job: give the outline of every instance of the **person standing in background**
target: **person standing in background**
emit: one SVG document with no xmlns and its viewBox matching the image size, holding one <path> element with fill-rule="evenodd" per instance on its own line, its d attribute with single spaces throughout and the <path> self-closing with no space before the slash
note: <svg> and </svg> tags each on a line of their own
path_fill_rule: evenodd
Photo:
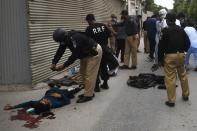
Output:
<svg viewBox="0 0 197 131">
<path fill-rule="evenodd" d="M 112 20 L 108 21 L 107 26 L 111 31 L 110 43 L 110 47 L 112 50 L 114 54 L 116 50 L 116 38 L 117 32 L 116 31 L 116 27 L 115 27 L 117 23 L 117 16 L 114 14 L 111 15 L 111 19 Z"/>
<path fill-rule="evenodd" d="M 156 23 L 157 19 L 156 21 L 156 15 L 153 15 L 149 20 L 148 18 L 147 25 L 147 33 L 149 42 L 150 48 L 149 56 L 147 61 L 150 62 L 152 62 L 154 59 L 155 47 L 156 43 L 155 39 L 157 30 L 156 29 Z"/>
<path fill-rule="evenodd" d="M 125 42 L 125 46 L 124 61 L 124 65 L 120 66 L 120 69 L 136 69 L 137 67 L 137 52 L 138 40 L 139 38 L 138 33 L 137 24 L 135 19 L 130 17 L 127 10 L 123 10 L 121 13 L 122 16 L 125 20 L 125 31 L 127 36 Z M 131 68 L 129 67 L 130 61 L 130 57 L 132 57 L 132 64 Z"/>
<path fill-rule="evenodd" d="M 188 69 L 190 56 L 193 52 L 195 60 L 195 66 L 196 66 L 194 70 L 195 71 L 197 71 L 197 32 L 195 28 L 194 27 L 193 28 L 194 24 L 192 21 L 188 20 L 187 21 L 185 24 L 186 27 L 184 29 L 188 36 L 190 40 L 191 44 L 191 45 L 188 51 L 187 52 L 185 61 L 186 67 L 186 69 Z"/>
<path fill-rule="evenodd" d="M 138 43 L 137 52 L 141 52 L 139 50 L 140 43 L 141 33 L 141 22 L 142 16 L 141 15 L 137 15 L 136 20 L 137 25 L 138 37 L 139 35 Z"/>
<path fill-rule="evenodd" d="M 120 50 L 121 52 L 121 58 L 120 56 L 121 62 L 124 62 L 124 56 L 125 44 L 126 34 L 125 30 L 125 26 L 124 22 L 126 21 L 124 19 L 121 15 L 121 20 L 118 24 L 117 29 L 117 33 L 116 44 L 117 44 L 116 55 L 117 59 L 119 56 Z"/>
<path fill-rule="evenodd" d="M 143 27 L 142 27 L 144 35 L 144 53 L 149 53 L 150 49 L 150 47 L 147 34 L 147 27 L 148 29 L 147 25 L 148 27 L 147 22 L 149 18 L 150 20 L 150 17 L 146 17 L 148 18 L 143 22 Z"/>
</svg>

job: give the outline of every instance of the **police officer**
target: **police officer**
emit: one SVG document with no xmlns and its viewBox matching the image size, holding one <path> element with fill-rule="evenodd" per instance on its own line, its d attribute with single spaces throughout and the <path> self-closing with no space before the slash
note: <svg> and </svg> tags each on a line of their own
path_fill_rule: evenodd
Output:
<svg viewBox="0 0 197 131">
<path fill-rule="evenodd" d="M 125 31 L 127 36 L 125 42 L 125 46 L 124 61 L 124 65 L 121 66 L 120 69 L 135 69 L 137 68 L 137 56 L 138 40 L 139 38 L 138 33 L 137 24 L 135 19 L 130 17 L 127 10 L 123 10 L 121 13 L 122 16 L 125 20 Z M 131 68 L 129 67 L 130 61 L 130 57 L 132 57 L 132 66 Z"/>
<path fill-rule="evenodd" d="M 103 79 L 103 83 L 100 87 L 104 89 L 108 89 L 109 88 L 108 83 L 109 77 L 107 65 L 108 60 L 107 59 L 108 55 L 110 55 L 108 44 L 108 38 L 110 37 L 111 31 L 109 30 L 105 24 L 101 23 L 96 23 L 95 20 L 94 14 L 88 14 L 86 17 L 86 21 L 87 21 L 89 25 L 86 29 L 86 34 L 90 37 L 94 39 L 95 41 L 101 45 L 103 52 L 103 54 L 100 66 L 100 74 L 102 81 Z M 97 80 L 96 89 L 95 91 L 99 92 L 100 91 L 99 84 L 100 83 L 99 76 L 98 76 Z"/>
<path fill-rule="evenodd" d="M 92 100 L 96 81 L 96 77 L 98 72 L 100 63 L 102 56 L 102 50 L 99 44 L 96 43 L 96 42 L 85 35 L 79 32 L 73 31 L 67 32 L 61 28 L 57 28 L 53 33 L 53 37 L 54 41 L 59 43 L 59 47 L 52 61 L 51 69 L 54 71 L 60 71 L 72 64 L 76 59 L 80 59 L 80 72 L 84 86 L 84 94 L 80 95 L 78 101 L 77 99 L 77 103 L 81 103 Z M 64 53 L 67 47 L 68 48 L 69 48 L 72 53 L 69 57 L 67 61 L 62 65 L 56 66 L 56 65 Z"/>
<path fill-rule="evenodd" d="M 190 46 L 190 42 L 188 37 L 184 30 L 180 27 L 175 24 L 176 19 L 176 15 L 172 13 L 168 13 L 166 16 L 166 21 L 168 25 L 168 28 L 164 28 L 162 32 L 162 36 L 161 40 L 159 44 L 159 52 L 158 56 L 159 63 L 164 63 L 165 79 L 165 83 L 167 91 L 168 99 L 169 100 L 165 102 L 166 105 L 170 107 L 174 107 L 176 98 L 176 79 L 177 73 L 180 80 L 181 85 L 182 89 L 182 97 L 184 101 L 188 101 L 189 97 L 189 90 L 188 81 L 184 64 L 185 59 L 185 55 L 184 53 L 185 51 L 186 53 Z"/>
<path fill-rule="evenodd" d="M 111 14 L 111 21 L 110 19 L 107 23 L 107 27 L 111 30 L 110 43 L 110 47 L 113 51 L 114 54 L 116 50 L 116 39 L 117 31 L 116 27 L 117 23 L 117 16 L 115 14 Z"/>
</svg>

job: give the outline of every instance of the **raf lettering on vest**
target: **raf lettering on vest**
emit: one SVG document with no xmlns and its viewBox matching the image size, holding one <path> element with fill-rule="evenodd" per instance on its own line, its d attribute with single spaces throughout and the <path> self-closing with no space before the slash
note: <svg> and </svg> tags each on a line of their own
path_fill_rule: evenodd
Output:
<svg viewBox="0 0 197 131">
<path fill-rule="evenodd" d="M 93 32 L 94 34 L 101 33 L 105 31 L 105 27 L 104 26 L 100 26 L 102 27 L 93 28 Z"/>
</svg>

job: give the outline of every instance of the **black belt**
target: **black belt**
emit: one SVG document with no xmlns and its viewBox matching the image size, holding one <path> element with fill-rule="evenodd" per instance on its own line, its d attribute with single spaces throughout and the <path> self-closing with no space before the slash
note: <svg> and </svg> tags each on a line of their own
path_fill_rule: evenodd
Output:
<svg viewBox="0 0 197 131">
<path fill-rule="evenodd" d="M 166 54 L 175 54 L 180 53 L 184 53 L 184 51 L 177 51 L 175 52 L 166 52 Z"/>
</svg>

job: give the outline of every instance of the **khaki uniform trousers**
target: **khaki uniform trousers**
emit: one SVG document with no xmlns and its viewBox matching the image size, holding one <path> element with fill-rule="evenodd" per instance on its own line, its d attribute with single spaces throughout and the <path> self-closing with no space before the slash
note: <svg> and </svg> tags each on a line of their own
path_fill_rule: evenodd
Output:
<svg viewBox="0 0 197 131">
<path fill-rule="evenodd" d="M 116 37 L 115 36 L 111 36 L 109 39 L 110 43 L 109 41 L 110 45 L 109 46 L 112 50 L 114 54 L 116 50 Z"/>
<path fill-rule="evenodd" d="M 165 79 L 165 83 L 167 91 L 168 99 L 169 102 L 171 103 L 175 103 L 176 99 L 176 79 L 177 73 L 181 84 L 182 92 L 182 96 L 185 97 L 189 96 L 189 90 L 188 81 L 184 64 L 185 57 L 184 53 L 174 53 L 172 54 L 166 54 L 164 58 L 164 63 Z"/>
<path fill-rule="evenodd" d="M 128 36 L 126 37 L 125 46 L 124 62 L 124 66 L 125 65 L 129 66 L 130 62 L 130 56 L 132 59 L 132 66 L 137 66 L 137 54 L 138 38 L 138 34 L 130 36 Z"/>
<path fill-rule="evenodd" d="M 99 69 L 102 56 L 102 49 L 100 45 L 98 43 L 97 47 L 98 55 L 91 57 L 87 57 L 83 59 L 80 60 L 80 72 L 81 78 L 83 82 L 84 86 L 84 96 L 93 96 L 95 86 L 96 82 L 96 80 L 98 72 Z"/>
<path fill-rule="evenodd" d="M 144 31 L 144 49 L 145 53 L 148 53 L 150 50 L 148 38 L 147 33 L 147 31 Z"/>
<path fill-rule="evenodd" d="M 139 36 L 138 40 L 137 51 L 139 48 L 140 44 L 141 32 L 142 31 L 138 32 L 138 38 Z"/>
</svg>

